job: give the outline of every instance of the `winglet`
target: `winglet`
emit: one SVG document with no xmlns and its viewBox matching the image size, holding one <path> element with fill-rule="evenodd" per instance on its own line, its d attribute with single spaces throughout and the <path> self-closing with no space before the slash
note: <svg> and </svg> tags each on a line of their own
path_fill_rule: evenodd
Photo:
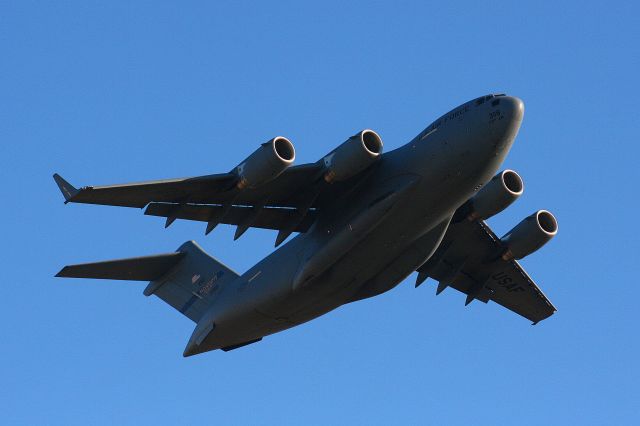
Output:
<svg viewBox="0 0 640 426">
<path fill-rule="evenodd" d="M 71 201 L 74 196 L 80 191 L 64 179 L 57 173 L 53 175 L 53 177 L 60 190 L 65 198 L 65 204 Z"/>
</svg>

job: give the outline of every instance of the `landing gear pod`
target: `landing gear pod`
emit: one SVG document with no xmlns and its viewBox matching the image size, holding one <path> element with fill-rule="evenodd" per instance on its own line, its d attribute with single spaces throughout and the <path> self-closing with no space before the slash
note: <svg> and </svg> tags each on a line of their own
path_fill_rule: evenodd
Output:
<svg viewBox="0 0 640 426">
<path fill-rule="evenodd" d="M 514 228 L 501 238 L 501 242 L 507 249 L 502 256 L 503 260 L 521 259 L 536 251 L 553 238 L 557 234 L 558 226 L 556 218 L 549 212 L 545 210 L 540 210 L 523 220 Z"/>
<path fill-rule="evenodd" d="M 469 207 L 470 211 L 468 217 L 471 220 L 479 219 L 485 220 L 504 210 L 522 195 L 524 187 L 521 177 L 514 170 L 504 170 L 491 179 L 478 193 L 469 200 Z"/>
<path fill-rule="evenodd" d="M 236 185 L 239 189 L 250 188 L 254 188 L 264 184 L 274 179 L 292 165 L 295 159 L 295 150 L 293 144 L 285 137 L 278 136 L 261 145 L 261 146 L 236 167 L 235 172 L 238 176 L 238 181 Z"/>
<path fill-rule="evenodd" d="M 324 177 L 326 182 L 342 181 L 354 176 L 367 168 L 379 158 L 383 149 L 383 144 L 379 135 L 372 130 L 366 129 L 351 137 L 335 149 L 323 159 L 326 170 Z"/>
</svg>

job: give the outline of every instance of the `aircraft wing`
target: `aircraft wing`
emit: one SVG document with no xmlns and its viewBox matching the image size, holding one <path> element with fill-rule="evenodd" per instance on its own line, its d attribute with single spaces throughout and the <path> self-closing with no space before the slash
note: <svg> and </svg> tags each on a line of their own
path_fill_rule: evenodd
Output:
<svg viewBox="0 0 640 426">
<path fill-rule="evenodd" d="M 465 305 L 476 299 L 486 303 L 491 300 L 532 321 L 534 324 L 552 315 L 557 310 L 516 260 L 503 260 L 501 255 L 504 250 L 499 239 L 484 221 L 474 220 L 470 221 L 464 218 L 451 224 L 439 248 L 429 260 L 418 269 L 419 274 L 417 286 L 429 276 L 439 282 L 437 291 L 437 295 L 447 287 L 452 287 L 467 295 Z"/>
<path fill-rule="evenodd" d="M 211 204 L 220 204 L 231 203 L 239 205 L 250 205 L 263 204 L 273 206 L 295 207 L 301 191 L 317 180 L 321 165 L 313 163 L 290 167 L 274 180 L 257 188 L 240 190 L 235 186 L 238 177 L 232 173 L 225 173 L 194 177 L 102 186 L 87 186 L 77 189 L 56 173 L 54 178 L 65 198 L 65 202 L 96 204 L 141 208 L 152 202 Z"/>
<path fill-rule="evenodd" d="M 55 173 L 54 178 L 65 198 L 65 202 L 96 204 L 142 208 L 147 206 L 145 214 L 167 218 L 165 228 L 178 219 L 193 220 L 207 222 L 206 234 L 210 232 L 219 223 L 237 225 L 236 240 L 250 227 L 279 230 L 276 247 L 293 232 L 306 232 L 316 218 L 317 208 L 343 194 L 357 189 L 358 185 L 369 172 L 365 171 L 347 180 L 330 184 L 323 179 L 324 165 L 320 162 L 290 167 L 273 180 L 256 188 L 238 188 L 238 175 L 231 173 L 217 174 L 195 177 L 103 186 L 86 186 L 78 189 Z"/>
</svg>

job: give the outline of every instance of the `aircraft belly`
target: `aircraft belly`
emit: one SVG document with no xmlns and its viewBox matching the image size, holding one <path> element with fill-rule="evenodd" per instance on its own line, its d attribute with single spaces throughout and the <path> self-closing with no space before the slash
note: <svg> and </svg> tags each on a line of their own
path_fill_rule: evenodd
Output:
<svg viewBox="0 0 640 426">
<path fill-rule="evenodd" d="M 417 181 L 415 177 L 405 177 L 402 182 L 402 186 L 396 187 L 395 191 L 391 191 L 383 195 L 373 202 L 367 208 L 340 224 L 332 224 L 324 229 L 319 229 L 317 233 L 323 235 L 323 241 L 321 245 L 311 248 L 301 268 L 294 279 L 293 288 L 296 292 L 304 287 L 312 284 L 314 280 L 322 275 L 326 270 L 330 268 L 358 244 L 371 235 L 388 232 L 389 229 L 378 231 L 382 223 L 389 224 L 387 218 L 395 216 L 394 212 L 399 209 L 405 195 L 411 192 Z"/>
<path fill-rule="evenodd" d="M 290 322 L 277 320 L 256 310 L 249 310 L 233 318 L 222 319 L 212 323 L 204 331 L 205 335 L 197 345 L 193 345 L 191 342 L 198 339 L 198 335 L 196 331 L 188 346 L 196 348 L 194 352 L 203 352 L 227 347 L 262 338 L 263 337 L 297 325 Z"/>
<path fill-rule="evenodd" d="M 358 294 L 365 283 L 370 283 L 375 276 L 388 277 L 375 283 L 378 288 L 385 288 L 377 293 L 391 289 L 424 262 L 436 248 L 450 218 L 448 210 L 437 215 L 434 210 L 432 221 L 424 222 L 424 218 L 411 209 L 397 209 L 393 215 L 385 219 L 381 226 L 359 242 L 319 276 L 306 286 L 291 292 L 290 296 L 278 303 L 265 308 L 263 312 L 273 317 L 281 318 L 293 323 L 300 323 L 308 321 L 358 298 Z M 417 251 L 415 247 L 418 236 L 425 234 L 425 230 L 433 229 L 443 221 L 441 215 L 445 216 L 445 228 L 437 230 L 438 238 L 433 239 L 432 245 Z M 393 276 L 389 275 L 389 263 L 394 263 Z M 404 263 L 393 262 L 397 259 L 403 259 Z"/>
<path fill-rule="evenodd" d="M 417 240 L 412 244 L 396 258 L 392 261 L 385 265 L 384 269 L 374 275 L 360 287 L 355 295 L 349 300 L 350 302 L 378 295 L 387 291 L 393 288 L 428 260 L 438 248 L 448 228 L 451 219 L 451 215 L 444 220 L 431 230 Z"/>
</svg>

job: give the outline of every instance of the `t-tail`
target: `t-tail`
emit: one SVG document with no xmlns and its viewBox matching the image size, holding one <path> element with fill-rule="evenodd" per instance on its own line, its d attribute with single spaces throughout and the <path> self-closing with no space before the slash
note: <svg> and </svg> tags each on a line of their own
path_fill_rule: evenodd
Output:
<svg viewBox="0 0 640 426">
<path fill-rule="evenodd" d="M 65 266 L 56 276 L 61 277 L 125 280 L 150 281 L 144 292 L 145 296 L 155 295 L 193 321 L 197 323 L 211 305 L 220 289 L 238 278 L 238 274 L 206 253 L 193 241 L 188 241 L 178 248 L 176 252 L 163 254 Z"/>
</svg>

